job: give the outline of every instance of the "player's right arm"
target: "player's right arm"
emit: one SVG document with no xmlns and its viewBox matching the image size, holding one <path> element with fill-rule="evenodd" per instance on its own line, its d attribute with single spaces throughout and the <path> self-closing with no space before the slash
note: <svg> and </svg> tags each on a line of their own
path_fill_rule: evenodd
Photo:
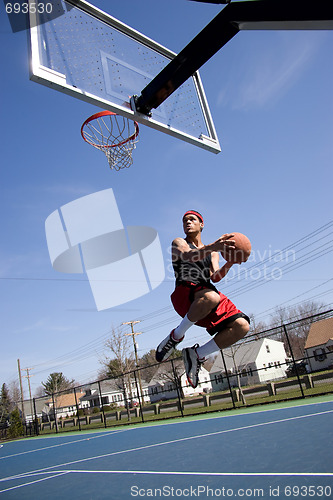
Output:
<svg viewBox="0 0 333 500">
<path fill-rule="evenodd" d="M 232 240 L 233 234 L 224 234 L 213 243 L 203 246 L 199 248 L 191 249 L 185 239 L 181 238 L 176 238 L 172 243 L 172 257 L 173 261 L 180 259 L 187 261 L 194 262 L 205 259 L 204 258 L 213 252 L 218 252 L 224 250 L 229 250 L 235 248 L 235 242 L 236 241 Z"/>
</svg>

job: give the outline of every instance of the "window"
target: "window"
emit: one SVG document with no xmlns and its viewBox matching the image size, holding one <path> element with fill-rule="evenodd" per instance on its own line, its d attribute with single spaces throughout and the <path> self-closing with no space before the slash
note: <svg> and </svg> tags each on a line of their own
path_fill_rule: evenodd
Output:
<svg viewBox="0 0 333 500">
<path fill-rule="evenodd" d="M 319 348 L 321 349 L 315 349 L 313 352 L 314 356 L 316 361 L 323 362 L 327 357 L 326 352 L 325 354 L 325 349 Z"/>
<path fill-rule="evenodd" d="M 266 352 L 269 353 L 270 353 L 270 349 L 269 345 L 264 346 L 266 347 Z"/>
</svg>

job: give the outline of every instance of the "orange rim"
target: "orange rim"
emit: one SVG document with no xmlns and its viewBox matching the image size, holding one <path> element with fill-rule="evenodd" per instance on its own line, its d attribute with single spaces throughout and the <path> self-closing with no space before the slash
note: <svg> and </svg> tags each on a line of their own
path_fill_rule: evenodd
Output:
<svg viewBox="0 0 333 500">
<path fill-rule="evenodd" d="M 87 119 L 86 119 L 81 128 L 81 134 L 84 140 L 88 143 L 94 146 L 98 146 L 99 148 L 104 149 L 112 148 L 123 145 L 130 141 L 135 139 L 138 136 L 139 132 L 139 128 L 138 123 L 134 120 L 135 131 L 131 136 L 124 140 L 116 144 L 108 145 L 100 145 L 88 140 L 84 135 L 84 128 L 87 124 L 96 119 L 98 119 L 105 116 L 111 116 L 109 115 L 120 116 L 115 113 L 110 111 L 105 110 L 97 113 L 91 116 Z"/>
</svg>

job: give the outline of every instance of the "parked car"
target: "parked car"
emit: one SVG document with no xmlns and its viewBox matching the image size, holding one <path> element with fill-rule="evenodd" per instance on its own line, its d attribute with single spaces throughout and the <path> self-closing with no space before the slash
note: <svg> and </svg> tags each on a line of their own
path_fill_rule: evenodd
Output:
<svg viewBox="0 0 333 500">
<path fill-rule="evenodd" d="M 289 377 L 296 376 L 298 372 L 299 375 L 308 373 L 308 365 L 306 361 L 304 360 L 299 360 L 295 362 L 295 365 L 292 361 L 286 370 L 286 374 L 288 378 Z M 296 369 L 297 367 L 297 371 L 296 373 Z"/>
<path fill-rule="evenodd" d="M 139 401 L 134 399 L 127 402 L 129 403 L 126 404 L 125 402 L 125 408 L 127 408 L 127 404 L 129 408 L 133 408 L 139 406 Z"/>
</svg>

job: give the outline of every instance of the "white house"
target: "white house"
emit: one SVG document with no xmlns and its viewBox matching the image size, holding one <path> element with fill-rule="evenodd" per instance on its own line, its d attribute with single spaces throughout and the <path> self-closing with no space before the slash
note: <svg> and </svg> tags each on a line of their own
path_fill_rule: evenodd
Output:
<svg viewBox="0 0 333 500">
<path fill-rule="evenodd" d="M 252 385 L 278 379 L 285 377 L 287 355 L 284 346 L 282 342 L 266 338 L 248 342 L 244 342 L 233 346 L 223 351 L 225 362 L 231 385 L 234 387 L 238 386 L 238 381 L 235 374 L 240 373 L 239 378 L 241 385 Z M 217 391 L 222 390 L 228 387 L 224 364 L 220 353 L 218 354 L 210 371 L 210 375 L 213 391 Z"/>
<path fill-rule="evenodd" d="M 332 368 L 333 364 L 333 318 L 329 318 L 314 323 L 311 325 L 305 345 L 305 351 L 308 363 L 310 367 L 310 371 L 314 371 L 323 370 L 328 368 Z"/>
<path fill-rule="evenodd" d="M 164 400 L 177 398 L 178 394 L 172 367 L 170 363 L 163 363 L 158 368 L 148 385 L 150 401 L 153 402 Z M 176 377 L 180 379 L 181 391 L 181 397 L 193 396 L 205 392 L 211 392 L 212 388 L 209 373 L 203 366 L 200 370 L 199 375 L 199 384 L 195 389 L 190 386 L 187 380 L 182 359 L 178 359 L 173 362 L 175 367 Z"/>
<path fill-rule="evenodd" d="M 82 399 L 88 402 L 89 407 L 100 407 L 103 405 L 108 405 L 125 406 L 125 393 L 122 380 L 120 379 L 116 379 L 104 380 L 99 383 L 91 386 L 85 390 L 85 395 Z M 135 380 L 131 379 L 131 386 L 130 388 L 126 377 L 124 383 L 126 394 L 126 398 L 131 402 L 138 402 L 138 394 L 140 391 L 139 381 L 137 381 L 138 385 L 138 390 Z M 148 394 L 148 383 L 141 379 L 142 393 L 145 403 L 150 401 Z"/>
</svg>

